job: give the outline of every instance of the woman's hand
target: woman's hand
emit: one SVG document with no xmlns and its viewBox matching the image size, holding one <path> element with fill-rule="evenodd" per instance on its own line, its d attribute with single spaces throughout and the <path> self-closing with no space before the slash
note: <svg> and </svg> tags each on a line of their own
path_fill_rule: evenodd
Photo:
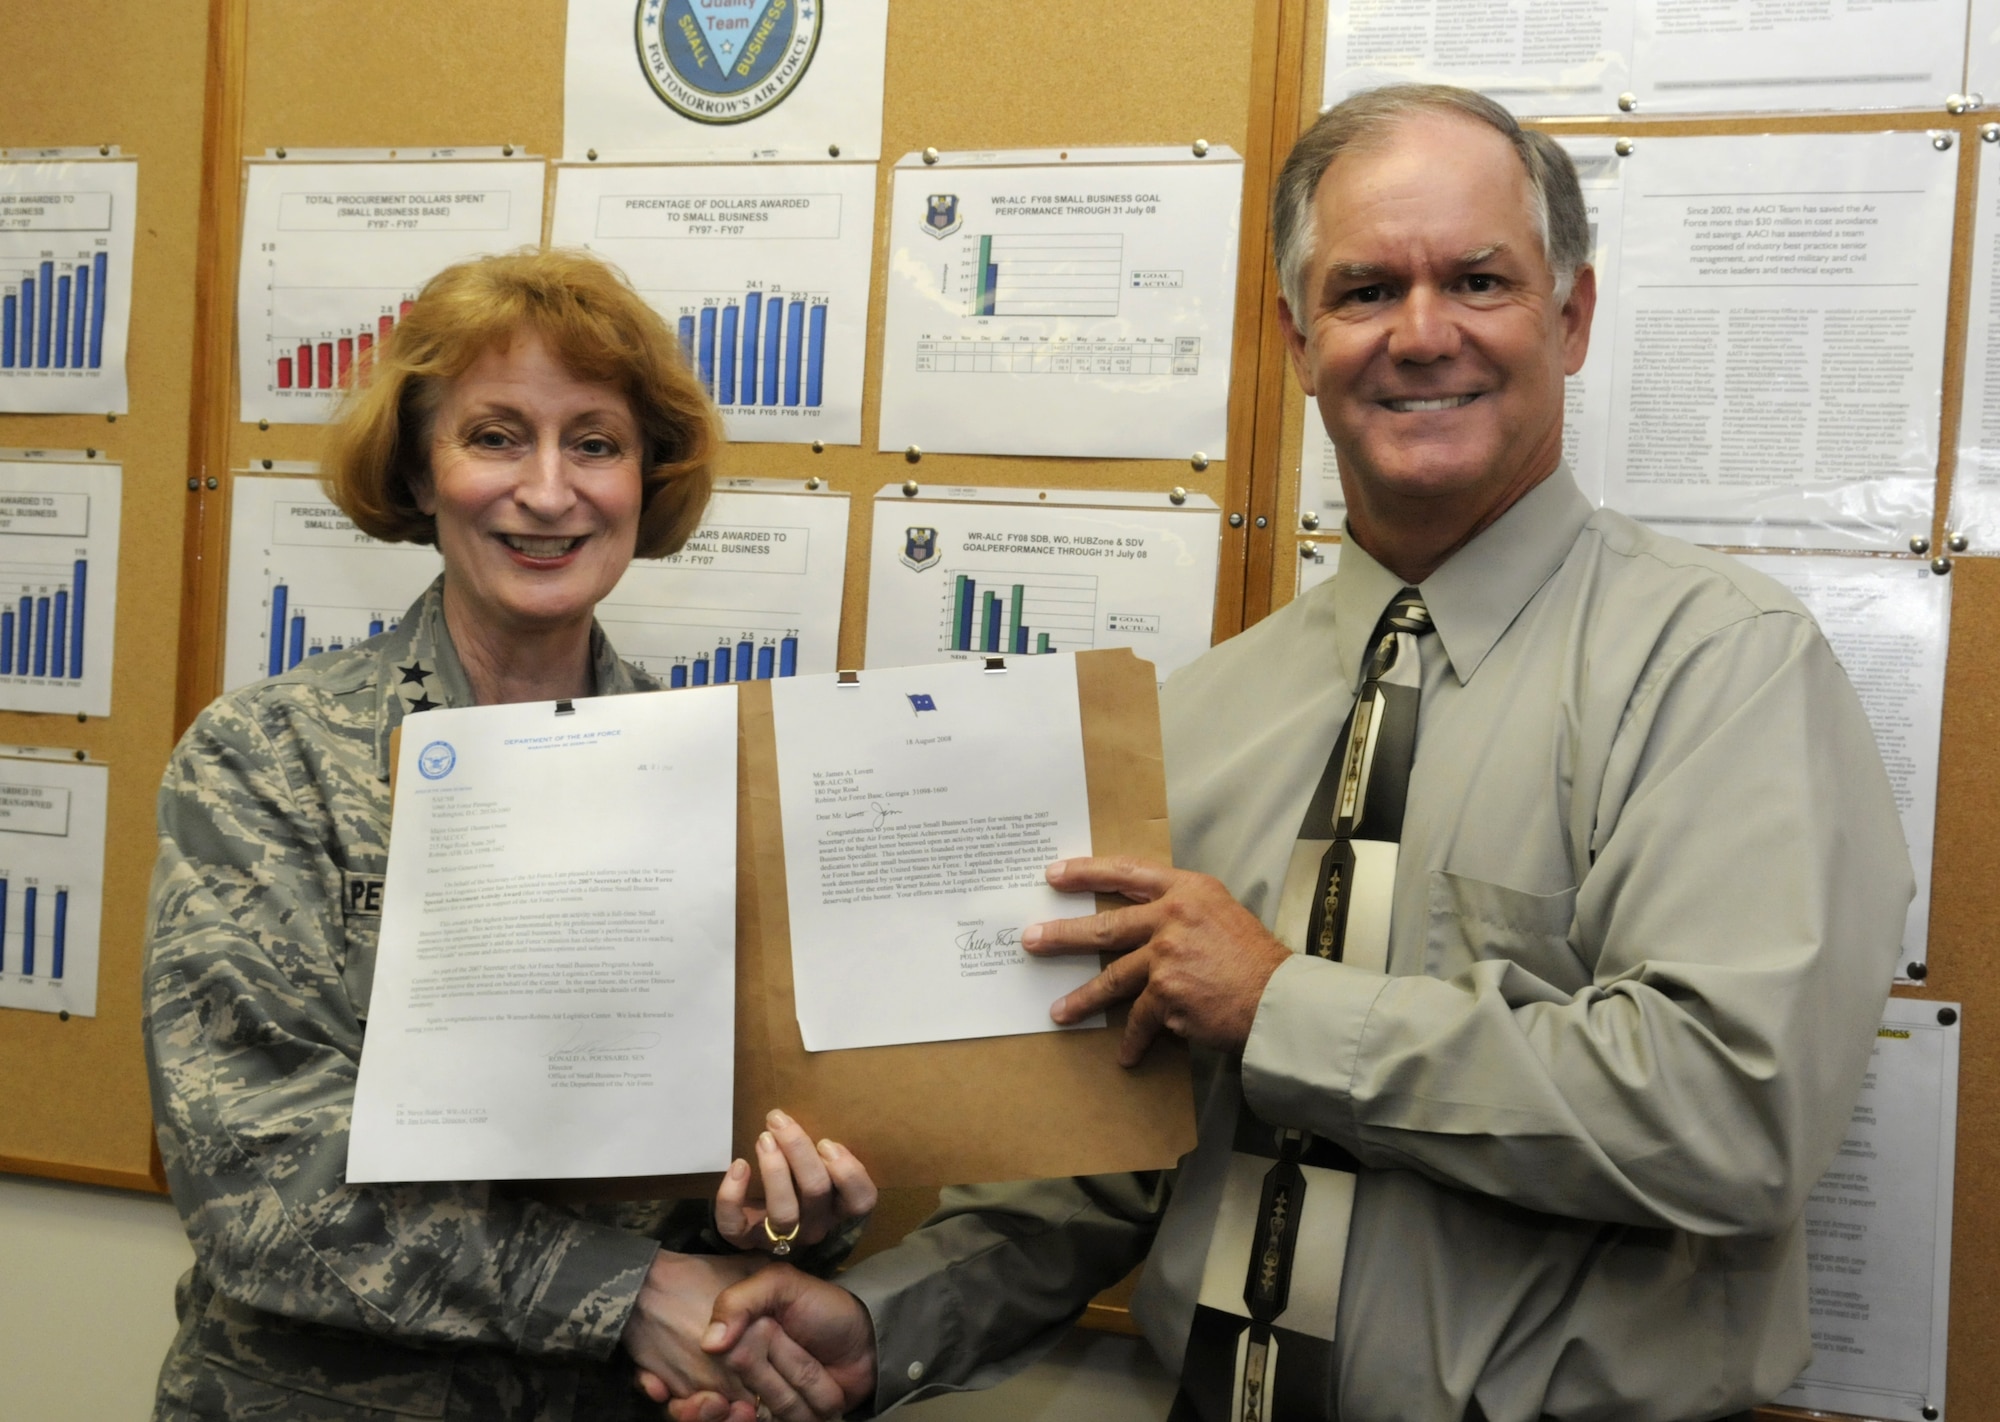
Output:
<svg viewBox="0 0 2000 1422">
<path fill-rule="evenodd" d="M 718 1190 L 715 1202 L 715 1224 L 722 1237 L 738 1248 L 760 1250 L 781 1258 L 822 1240 L 845 1222 L 867 1216 L 876 1205 L 877 1191 L 862 1163 L 846 1148 L 832 1141 L 813 1142 L 801 1127 L 782 1111 L 772 1110 L 755 1147 L 757 1175 L 761 1185 L 761 1203 L 752 1202 L 752 1172 L 748 1161 L 734 1160 Z"/>
</svg>

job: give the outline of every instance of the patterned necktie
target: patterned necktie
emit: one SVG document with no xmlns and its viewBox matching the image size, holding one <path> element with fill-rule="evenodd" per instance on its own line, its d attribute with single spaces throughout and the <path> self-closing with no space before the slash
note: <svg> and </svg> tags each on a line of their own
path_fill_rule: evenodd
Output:
<svg viewBox="0 0 2000 1422">
<path fill-rule="evenodd" d="M 1303 1422 L 1333 1418 L 1338 1382 L 1334 1331 L 1357 1163 L 1344 1149 L 1306 1133 L 1264 1124 L 1239 1100 L 1230 1168 L 1214 1227 L 1183 1365 L 1181 1388 L 1168 1422 Z M 1276 936 L 1295 950 L 1385 973 L 1397 858 L 1415 742 L 1422 673 L 1418 640 L 1434 627 L 1418 591 L 1406 587 L 1392 600 L 1372 635 L 1363 685 L 1302 823 L 1280 897 Z"/>
</svg>

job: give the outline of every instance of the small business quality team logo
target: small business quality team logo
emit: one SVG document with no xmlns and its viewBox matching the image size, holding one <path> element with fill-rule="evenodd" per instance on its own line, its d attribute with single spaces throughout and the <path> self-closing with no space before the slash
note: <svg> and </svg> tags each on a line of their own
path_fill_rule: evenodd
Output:
<svg viewBox="0 0 2000 1422">
<path fill-rule="evenodd" d="M 907 526 L 905 543 L 900 560 L 914 571 L 922 571 L 937 563 L 941 556 L 937 548 L 938 533 L 935 527 Z"/>
<path fill-rule="evenodd" d="M 958 195 L 953 194 L 933 194 L 928 196 L 924 228 L 933 237 L 941 239 L 958 231 L 962 224 Z"/>
<path fill-rule="evenodd" d="M 429 743 L 420 751 L 417 762 L 419 771 L 427 780 L 438 780 L 449 774 L 455 765 L 456 758 L 454 748 L 448 743 L 440 740 Z"/>
<path fill-rule="evenodd" d="M 753 119 L 775 107 L 791 93 L 812 62 L 821 33 L 821 0 L 638 0 L 635 28 L 638 59 L 654 91 L 664 102 L 693 121 L 730 125 Z"/>
</svg>

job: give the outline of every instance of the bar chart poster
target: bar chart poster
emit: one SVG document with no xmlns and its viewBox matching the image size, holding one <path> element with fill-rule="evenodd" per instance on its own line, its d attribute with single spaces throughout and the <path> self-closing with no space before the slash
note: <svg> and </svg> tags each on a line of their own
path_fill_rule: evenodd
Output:
<svg viewBox="0 0 2000 1422">
<path fill-rule="evenodd" d="M 117 465 L 0 460 L 0 710 L 105 716 L 110 714 L 122 478 Z"/>
<path fill-rule="evenodd" d="M 442 559 L 430 546 L 380 542 L 361 532 L 328 498 L 315 478 L 237 476 L 233 481 L 224 652 L 225 691 L 292 669 L 308 657 L 354 645 L 398 625 L 405 610 L 442 570 Z"/>
<path fill-rule="evenodd" d="M 792 481 L 724 480 L 709 502 L 702 524 L 679 553 L 663 560 L 636 560 L 597 610 L 597 619 L 619 654 L 675 689 L 835 671 L 846 561 L 850 498 L 830 491 L 802 492 Z"/>
<path fill-rule="evenodd" d="M 927 164 L 914 154 L 897 164 L 892 197 L 879 435 L 882 450 L 1091 457 L 1214 458 L 1224 455 L 1242 163 L 1221 147 L 1198 159 L 1185 148 L 982 155 Z"/>
<path fill-rule="evenodd" d="M 128 408 L 126 358 L 135 226 L 137 162 L 128 160 L 0 164 L 0 413 L 125 413 Z"/>
<path fill-rule="evenodd" d="M 109 773 L 106 766 L 52 759 L 0 757 L 0 1007 L 94 1016 L 96 1006 Z"/>
<path fill-rule="evenodd" d="M 375 347 L 387 341 L 408 304 L 431 276 L 459 260 L 540 243 L 544 167 L 539 161 L 510 161 L 339 163 L 256 162 L 248 165 L 238 303 L 241 420 L 305 424 L 328 422 L 345 391 L 368 377 Z"/>
<path fill-rule="evenodd" d="M 898 484 L 880 491 L 875 502 L 865 666 L 890 667 L 999 655 L 1036 655 L 1125 646 L 1155 665 L 1160 680 L 1210 647 L 1221 516 L 1213 502 L 1195 494 L 1176 507 L 1165 495 L 996 488 L 953 491 L 959 498 L 907 498 Z"/>
<path fill-rule="evenodd" d="M 677 333 L 682 349 L 721 409 L 730 439 L 742 441 L 859 444 L 876 182 L 873 164 L 822 164 L 785 166 L 563 167 L 558 170 L 551 243 L 593 250 L 621 268 Z"/>
</svg>

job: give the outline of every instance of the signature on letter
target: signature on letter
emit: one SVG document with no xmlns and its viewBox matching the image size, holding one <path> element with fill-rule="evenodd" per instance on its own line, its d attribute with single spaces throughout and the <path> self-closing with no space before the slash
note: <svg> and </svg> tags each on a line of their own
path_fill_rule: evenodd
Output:
<svg viewBox="0 0 2000 1422">
<path fill-rule="evenodd" d="M 1006 927 L 994 930 L 989 937 L 982 927 L 959 933 L 954 940 L 955 947 L 962 953 L 972 951 L 989 951 L 997 947 L 1014 947 L 1018 945 L 1020 930 L 1016 927 Z"/>
<path fill-rule="evenodd" d="M 588 1028 L 578 1028 L 567 1040 L 548 1054 L 548 1061 L 586 1060 L 644 1052 L 658 1046 L 662 1040 L 661 1033 L 643 1030 L 615 1031 L 608 1036 L 590 1037 Z"/>
<path fill-rule="evenodd" d="M 889 817 L 905 814 L 903 810 L 889 807 L 878 801 L 872 801 L 871 806 L 874 816 L 872 827 L 877 830 L 881 829 Z"/>
</svg>

